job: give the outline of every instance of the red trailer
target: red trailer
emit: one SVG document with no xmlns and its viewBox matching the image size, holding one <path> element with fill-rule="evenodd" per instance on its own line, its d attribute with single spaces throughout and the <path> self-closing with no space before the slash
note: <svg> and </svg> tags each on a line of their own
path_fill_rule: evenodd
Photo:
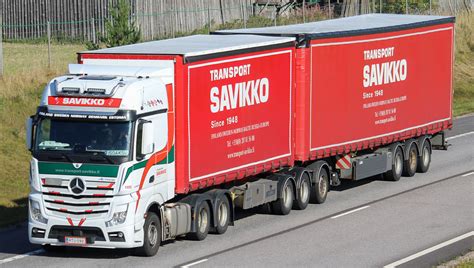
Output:
<svg viewBox="0 0 474 268">
<path fill-rule="evenodd" d="M 295 160 L 305 161 L 345 154 L 426 135 L 432 135 L 452 126 L 452 84 L 454 40 L 454 17 L 371 14 L 359 16 L 304 24 L 275 27 L 221 31 L 215 34 L 252 34 L 272 36 L 292 36 L 298 39 L 299 44 L 296 50 L 296 141 Z"/>
</svg>

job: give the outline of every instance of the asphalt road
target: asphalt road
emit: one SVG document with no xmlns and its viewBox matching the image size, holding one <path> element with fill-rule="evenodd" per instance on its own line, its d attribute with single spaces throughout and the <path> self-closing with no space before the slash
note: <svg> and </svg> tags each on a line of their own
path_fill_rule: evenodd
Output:
<svg viewBox="0 0 474 268">
<path fill-rule="evenodd" d="M 267 266 L 280 267 L 285 266 L 308 267 L 380 267 L 397 262 L 413 254 L 432 248 L 437 249 L 403 262 L 400 267 L 428 267 L 474 246 L 474 236 L 464 235 L 474 231 L 474 116 L 456 119 L 453 130 L 449 132 L 451 146 L 448 151 L 435 151 L 429 172 L 395 182 L 382 181 L 379 177 L 356 182 L 346 182 L 330 191 L 326 203 L 322 205 L 309 205 L 305 211 L 293 211 L 287 216 L 276 216 L 257 210 L 238 213 L 238 219 L 225 235 L 209 235 L 204 241 L 198 242 L 183 239 L 165 243 L 155 257 L 148 258 L 136 257 L 123 250 L 81 249 L 70 249 L 62 253 L 46 253 L 38 247 L 28 243 L 26 225 L 0 231 L 0 266 L 11 267 L 91 267 L 153 266 L 166 267 L 181 266 L 206 267 L 227 266 L 258 267 Z M 440 244 L 463 235 L 463 239 L 448 245 Z"/>
</svg>

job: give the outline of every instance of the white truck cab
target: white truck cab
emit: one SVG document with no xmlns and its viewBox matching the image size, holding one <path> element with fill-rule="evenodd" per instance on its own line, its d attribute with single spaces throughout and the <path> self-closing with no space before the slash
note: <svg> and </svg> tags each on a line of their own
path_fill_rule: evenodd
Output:
<svg viewBox="0 0 474 268">
<path fill-rule="evenodd" d="M 162 204 L 174 197 L 175 178 L 173 121 L 173 86 L 172 65 L 152 67 L 108 66 L 80 64 L 72 64 L 68 75 L 55 78 L 46 86 L 37 113 L 28 120 L 27 144 L 32 153 L 30 176 L 31 192 L 29 196 L 30 207 L 29 216 L 29 236 L 32 243 L 47 245 L 70 245 L 121 248 L 143 247 L 144 243 L 144 216 L 151 205 L 155 203 Z M 160 233 L 156 230 L 147 230 L 152 232 L 151 237 Z"/>
<path fill-rule="evenodd" d="M 47 251 L 67 246 L 111 248 L 137 248 L 140 255 L 155 256 L 161 242 L 186 234 L 190 239 L 204 240 L 209 232 L 223 234 L 234 222 L 234 207 L 247 209 L 273 202 L 280 214 L 289 213 L 293 199 L 287 193 L 294 175 L 283 173 L 278 175 L 271 173 L 290 166 L 289 146 L 283 145 L 277 150 L 264 141 L 267 133 L 273 134 L 277 129 L 290 136 L 290 103 L 286 97 L 291 94 L 292 63 L 295 40 L 287 37 L 197 35 L 78 53 L 78 63 L 69 66 L 69 74 L 53 79 L 46 87 L 36 114 L 27 120 L 27 146 L 32 154 L 30 177 L 31 191 L 29 197 L 29 237 L 31 243 L 43 245 Z M 230 110 L 232 114 L 218 113 L 209 108 L 215 98 L 209 95 L 208 89 L 233 85 L 235 78 L 253 106 Z M 256 117 L 255 108 L 267 109 L 267 98 L 258 108 L 253 103 L 264 89 L 268 98 L 269 77 L 281 77 L 289 83 L 276 83 L 272 90 L 282 93 L 279 98 L 275 98 L 272 107 L 278 107 L 278 116 L 286 118 L 288 123 L 278 124 L 276 130 L 265 123 L 266 113 L 259 113 L 260 117 Z M 256 134 L 263 136 L 258 146 L 266 146 L 258 154 L 238 155 L 240 151 L 246 150 L 240 142 L 244 139 L 256 145 Z M 224 133 L 224 127 L 215 130 L 208 122 L 228 122 L 226 128 L 236 128 L 235 133 L 228 132 L 220 139 L 213 138 L 212 132 Z M 266 67 L 269 61 L 285 65 L 276 71 Z M 226 104 L 230 105 L 230 93 L 225 93 Z M 234 105 L 237 101 L 237 93 L 232 93 Z M 261 88 L 257 86 L 260 80 L 266 81 Z M 284 99 L 284 108 L 278 101 Z M 285 144 L 290 144 L 290 139 L 285 139 Z"/>
</svg>

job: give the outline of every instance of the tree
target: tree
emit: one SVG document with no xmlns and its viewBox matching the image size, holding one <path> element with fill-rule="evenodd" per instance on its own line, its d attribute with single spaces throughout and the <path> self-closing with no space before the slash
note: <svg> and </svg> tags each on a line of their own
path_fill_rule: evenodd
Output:
<svg viewBox="0 0 474 268">
<path fill-rule="evenodd" d="M 413 14 L 426 13 L 430 8 L 430 0 L 409 0 L 407 1 L 393 0 L 382 1 L 382 13 L 389 13 L 404 14 L 408 11 L 409 14 Z M 431 0 L 433 10 L 437 5 L 437 1 Z M 376 2 L 376 10 L 380 10 L 379 3 Z"/>
<path fill-rule="evenodd" d="M 427 13 L 430 8 L 430 0 L 407 0 L 409 1 L 401 0 L 344 0 L 342 7 L 341 16 L 350 16 L 369 13 L 380 13 L 380 5 L 382 5 L 382 13 L 392 13 L 405 14 L 408 8 L 409 13 Z M 431 0 L 433 10 L 439 1 Z"/>
<path fill-rule="evenodd" d="M 112 47 L 125 45 L 137 43 L 140 39 L 141 34 L 133 19 L 129 19 L 130 17 L 130 6 L 128 0 L 119 0 L 116 5 L 115 4 L 109 12 L 109 17 L 105 23 L 105 34 L 99 38 L 100 42 L 104 43 L 106 47 Z"/>
</svg>

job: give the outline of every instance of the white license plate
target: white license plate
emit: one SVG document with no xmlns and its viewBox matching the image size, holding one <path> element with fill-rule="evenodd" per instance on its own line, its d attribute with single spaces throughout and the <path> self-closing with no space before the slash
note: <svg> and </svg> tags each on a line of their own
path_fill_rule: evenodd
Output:
<svg viewBox="0 0 474 268">
<path fill-rule="evenodd" d="M 86 238 L 84 237 L 70 237 L 66 236 L 65 239 L 65 244 L 72 245 L 86 245 Z"/>
</svg>

